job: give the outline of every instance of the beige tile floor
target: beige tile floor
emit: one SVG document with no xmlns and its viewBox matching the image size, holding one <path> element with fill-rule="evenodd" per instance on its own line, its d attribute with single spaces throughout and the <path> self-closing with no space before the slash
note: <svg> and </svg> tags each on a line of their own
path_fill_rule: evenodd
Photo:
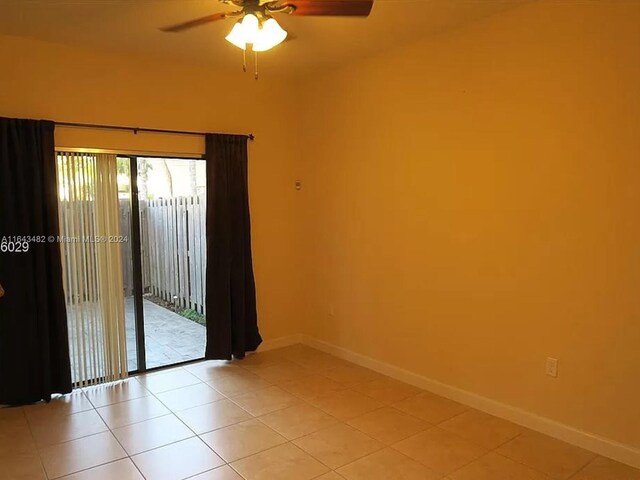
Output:
<svg viewBox="0 0 640 480">
<path fill-rule="evenodd" d="M 42 405 L 0 409 L 0 480 L 36 480 L 62 478 L 77 480 L 311 480 L 640 480 L 640 471 L 389 378 L 302 345 L 254 354 L 239 362 L 203 362 L 133 378 L 123 382 L 81 390 Z"/>
</svg>

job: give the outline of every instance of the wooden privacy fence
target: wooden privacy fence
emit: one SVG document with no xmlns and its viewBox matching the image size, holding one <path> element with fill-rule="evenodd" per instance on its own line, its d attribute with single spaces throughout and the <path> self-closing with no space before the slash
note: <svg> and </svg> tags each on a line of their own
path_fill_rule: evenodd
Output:
<svg viewBox="0 0 640 480">
<path fill-rule="evenodd" d="M 200 313 L 205 313 L 206 221 L 206 204 L 204 195 L 183 197 L 147 201 L 148 251 L 148 256 L 150 271 L 150 293 L 184 308 L 190 308 Z"/>
<path fill-rule="evenodd" d="M 197 196 L 181 197 L 144 201 L 140 201 L 141 246 L 143 286 L 144 291 L 182 308 L 192 309 L 205 315 L 206 225 L 206 203 L 204 194 Z M 127 235 L 130 231 L 130 209 L 128 201 L 121 201 L 121 235 Z M 125 295 L 131 295 L 133 284 L 131 270 L 125 266 Z M 130 251 L 123 251 L 123 259 L 131 259 Z M 122 247 L 130 250 L 130 241 Z"/>
</svg>

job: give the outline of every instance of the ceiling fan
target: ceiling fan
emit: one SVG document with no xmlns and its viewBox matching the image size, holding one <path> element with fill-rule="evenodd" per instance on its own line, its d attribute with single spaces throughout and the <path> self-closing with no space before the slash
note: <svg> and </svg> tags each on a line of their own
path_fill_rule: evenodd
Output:
<svg viewBox="0 0 640 480">
<path fill-rule="evenodd" d="M 288 34 L 271 15 L 280 13 L 298 16 L 338 16 L 367 17 L 371 12 L 374 0 L 218 0 L 223 3 L 237 6 L 239 10 L 228 12 L 221 12 L 174 25 L 159 28 L 165 32 L 181 32 L 216 21 L 232 18 L 238 19 L 226 39 L 230 43 L 243 50 L 245 56 L 248 48 L 254 52 L 256 69 L 255 78 L 258 79 L 257 66 L 257 53 L 269 50 L 283 42 L 287 38 Z M 243 68 L 246 72 L 246 56 Z"/>
</svg>

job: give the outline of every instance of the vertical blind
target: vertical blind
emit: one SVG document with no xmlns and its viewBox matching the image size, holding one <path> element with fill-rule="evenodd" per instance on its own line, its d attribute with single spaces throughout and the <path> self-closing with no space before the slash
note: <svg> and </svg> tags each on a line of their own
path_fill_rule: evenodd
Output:
<svg viewBox="0 0 640 480">
<path fill-rule="evenodd" d="M 57 170 L 59 201 L 60 233 L 65 296 L 67 307 L 70 352 L 73 382 L 80 387 L 120 379 L 128 376 L 121 245 L 119 241 L 119 209 L 117 179 L 117 160 L 115 155 L 62 152 L 57 153 Z"/>
</svg>

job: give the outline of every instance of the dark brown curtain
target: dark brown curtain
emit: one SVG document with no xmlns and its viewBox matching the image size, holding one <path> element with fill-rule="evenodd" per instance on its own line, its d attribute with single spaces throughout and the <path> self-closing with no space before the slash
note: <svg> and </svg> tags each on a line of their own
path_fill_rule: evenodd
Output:
<svg viewBox="0 0 640 480">
<path fill-rule="evenodd" d="M 4 251 L 0 251 L 0 282 L 6 292 L 0 300 L 0 404 L 21 404 L 50 399 L 52 393 L 69 393 L 72 388 L 65 303 L 62 279 L 60 244 L 53 240 L 59 233 L 53 122 L 0 118 L 0 242 L 4 242 Z M 16 244 L 9 243 L 14 236 L 38 237 L 28 243 L 27 252 L 16 252 Z"/>
<path fill-rule="evenodd" d="M 256 295 L 252 261 L 247 167 L 248 169 L 247 137 L 238 135 L 207 134 L 206 141 L 207 181 L 207 255 L 206 290 L 207 342 L 205 358 L 210 359 L 244 358 L 246 352 L 256 350 L 262 340 L 257 327 Z"/>
</svg>

